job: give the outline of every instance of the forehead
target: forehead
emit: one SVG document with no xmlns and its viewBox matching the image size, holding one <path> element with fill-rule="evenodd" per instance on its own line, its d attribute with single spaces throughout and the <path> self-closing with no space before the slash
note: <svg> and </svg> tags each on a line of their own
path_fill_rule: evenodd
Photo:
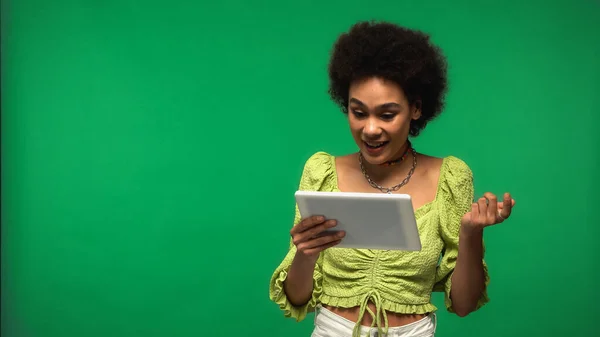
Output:
<svg viewBox="0 0 600 337">
<path fill-rule="evenodd" d="M 399 85 L 392 81 L 391 81 L 376 77 L 373 77 L 352 82 L 349 89 L 349 98 L 357 99 L 367 105 L 372 106 L 393 102 L 401 104 L 407 102 L 403 91 Z"/>
</svg>

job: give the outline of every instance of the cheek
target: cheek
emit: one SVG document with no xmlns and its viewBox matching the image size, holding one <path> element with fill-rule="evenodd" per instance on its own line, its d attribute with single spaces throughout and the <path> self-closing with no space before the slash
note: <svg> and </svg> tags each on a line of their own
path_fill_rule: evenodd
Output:
<svg viewBox="0 0 600 337">
<path fill-rule="evenodd" d="M 405 120 L 403 119 L 389 125 L 391 126 L 388 128 L 388 132 L 391 134 L 402 136 L 407 133 L 410 127 L 410 120 Z"/>
<path fill-rule="evenodd" d="M 409 133 L 409 124 L 405 123 L 400 123 L 391 125 L 388 126 L 390 127 L 386 128 L 386 132 L 391 139 L 393 143 L 398 144 L 403 144 L 407 138 Z"/>
<path fill-rule="evenodd" d="M 360 133 L 361 127 L 361 126 L 358 122 L 354 121 L 351 119 L 349 119 L 349 128 L 352 134 L 355 134 Z"/>
</svg>

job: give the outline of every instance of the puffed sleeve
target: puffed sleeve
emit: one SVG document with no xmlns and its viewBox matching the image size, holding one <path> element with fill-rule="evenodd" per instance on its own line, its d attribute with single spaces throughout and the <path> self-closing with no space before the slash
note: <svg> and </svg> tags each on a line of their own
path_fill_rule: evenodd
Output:
<svg viewBox="0 0 600 337">
<path fill-rule="evenodd" d="M 316 264 L 313 275 L 313 288 L 312 295 L 308 302 L 301 306 L 295 306 L 290 303 L 284 290 L 283 284 L 287 277 L 289 269 L 296 253 L 296 248 L 290 239 L 289 249 L 283 260 L 275 270 L 271 278 L 270 285 L 270 299 L 279 306 L 283 312 L 285 317 L 295 318 L 298 322 L 303 320 L 309 312 L 313 312 L 320 299 L 322 292 L 322 262 L 323 258 L 322 253 Z M 317 191 L 330 190 L 332 177 L 334 173 L 333 157 L 323 152 L 317 152 L 310 157 L 305 163 L 298 190 Z M 301 220 L 300 213 L 296 204 L 295 210 L 294 225 L 298 224 Z"/>
<path fill-rule="evenodd" d="M 471 205 L 474 199 L 474 194 L 473 175 L 471 170 L 465 162 L 455 157 L 448 157 L 445 164 L 446 166 L 442 180 L 440 185 L 443 199 L 440 205 L 440 233 L 444 243 L 443 255 L 436 272 L 434 291 L 445 292 L 445 305 L 448 311 L 454 313 L 450 293 L 452 286 L 452 275 L 455 268 L 458 254 L 460 225 L 462 216 L 471 210 Z M 476 309 L 478 309 L 489 301 L 487 292 L 487 288 L 489 283 L 489 277 L 487 265 L 484 260 L 482 261 L 484 272 L 485 282 L 485 286 L 484 290 L 480 296 Z"/>
</svg>

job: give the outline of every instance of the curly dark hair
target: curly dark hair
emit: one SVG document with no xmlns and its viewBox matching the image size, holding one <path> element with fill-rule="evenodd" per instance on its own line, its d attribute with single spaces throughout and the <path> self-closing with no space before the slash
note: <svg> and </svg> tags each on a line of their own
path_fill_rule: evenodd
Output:
<svg viewBox="0 0 600 337">
<path fill-rule="evenodd" d="M 431 43 L 429 35 L 417 30 L 410 29 L 387 22 L 365 21 L 354 24 L 347 33 L 343 33 L 334 44 L 328 69 L 330 83 L 328 92 L 334 102 L 339 105 L 344 113 L 348 113 L 349 88 L 352 81 L 370 77 L 378 77 L 393 81 L 402 88 L 411 105 L 420 100 L 421 117 L 411 122 L 409 134 L 414 137 L 418 135 L 428 123 L 440 114 L 444 105 L 444 98 L 447 88 L 447 67 L 445 58 L 440 49 Z"/>
</svg>

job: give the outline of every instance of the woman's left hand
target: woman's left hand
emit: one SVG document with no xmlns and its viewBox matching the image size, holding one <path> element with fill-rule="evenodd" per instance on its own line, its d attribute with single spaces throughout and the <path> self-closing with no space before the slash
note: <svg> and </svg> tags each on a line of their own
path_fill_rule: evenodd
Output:
<svg viewBox="0 0 600 337">
<path fill-rule="evenodd" d="M 505 193 L 503 201 L 499 202 L 494 194 L 487 192 L 478 201 L 472 204 L 471 211 L 464 215 L 461 220 L 461 225 L 473 229 L 483 230 L 486 227 L 501 223 L 510 217 L 513 208 L 515 204 L 515 200 L 511 197 L 509 193 Z"/>
</svg>

